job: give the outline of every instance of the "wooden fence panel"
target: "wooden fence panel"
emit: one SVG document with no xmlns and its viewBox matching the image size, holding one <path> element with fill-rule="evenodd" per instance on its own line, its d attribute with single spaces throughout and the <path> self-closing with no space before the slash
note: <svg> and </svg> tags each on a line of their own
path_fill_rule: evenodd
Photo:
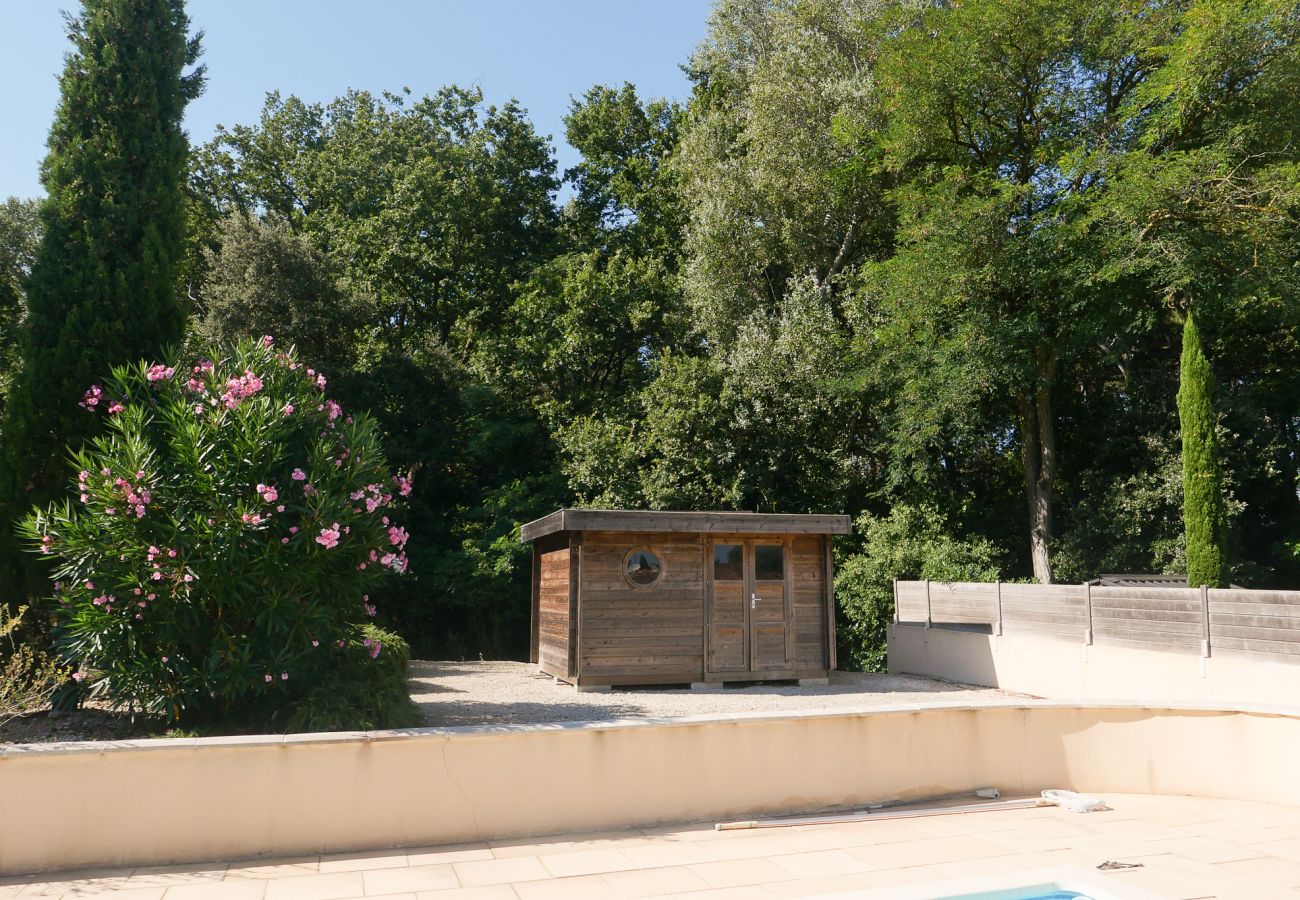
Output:
<svg viewBox="0 0 1300 900">
<path fill-rule="evenodd" d="M 1002 584 L 1002 620 L 1004 633 L 1034 633 L 1083 640 L 1087 627 L 1086 595 L 1082 586 L 1075 585 Z"/>
<path fill-rule="evenodd" d="M 930 582 L 930 604 L 932 621 L 944 623 L 994 625 L 997 620 L 997 584 Z"/>
<path fill-rule="evenodd" d="M 1210 589 L 1203 595 L 1201 589 L 1143 587 L 929 582 L 917 581 L 897 582 L 899 621 L 944 624 L 999 624 L 1006 633 L 1027 633 L 1108 644 L 1185 653 L 1210 652 L 1265 661 L 1300 664 L 1300 591 Z"/>
<path fill-rule="evenodd" d="M 1180 588 L 1094 587 L 1090 587 L 1093 636 L 1096 643 L 1143 647 L 1190 653 L 1200 653 L 1205 628 L 1203 605 L 1199 589 Z"/>
<path fill-rule="evenodd" d="M 927 621 L 926 582 L 910 581 L 898 581 L 897 586 L 897 595 L 896 599 L 898 620 L 902 622 L 918 622 L 923 623 Z"/>
<path fill-rule="evenodd" d="M 1264 661 L 1300 663 L 1300 591 L 1272 591 L 1233 589 L 1208 591 L 1210 612 L 1210 640 L 1213 651 L 1226 651 L 1231 655 L 1243 655 Z"/>
</svg>

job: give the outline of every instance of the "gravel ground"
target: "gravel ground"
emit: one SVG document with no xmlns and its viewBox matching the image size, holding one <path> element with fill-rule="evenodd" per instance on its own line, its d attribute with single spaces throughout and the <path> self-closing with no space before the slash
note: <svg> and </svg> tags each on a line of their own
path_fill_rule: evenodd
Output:
<svg viewBox="0 0 1300 900">
<path fill-rule="evenodd" d="M 994 689 L 954 684 L 915 676 L 833 672 L 828 686 L 798 686 L 791 684 L 758 684 L 693 691 L 686 687 L 617 689 L 611 692 L 579 692 L 538 672 L 534 665 L 517 662 L 486 662 L 416 661 L 412 665 L 411 694 L 430 726 L 444 726 L 598 721 L 619 718 L 665 717 L 787 710 L 809 710 L 931 702 L 1009 702 L 1027 696 Z"/>
</svg>

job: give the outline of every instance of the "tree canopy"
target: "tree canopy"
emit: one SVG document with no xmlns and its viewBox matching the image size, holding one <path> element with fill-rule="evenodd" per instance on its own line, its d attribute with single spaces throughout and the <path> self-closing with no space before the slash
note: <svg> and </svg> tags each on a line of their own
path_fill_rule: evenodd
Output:
<svg viewBox="0 0 1300 900">
<path fill-rule="evenodd" d="M 353 90 L 322 104 L 272 92 L 261 110 L 189 153 L 183 205 L 168 205 L 167 279 L 194 301 L 184 338 L 236 339 L 270 333 L 326 373 L 344 405 L 373 414 L 395 468 L 418 475 L 409 510 L 411 577 L 386 589 L 379 606 L 419 655 L 518 656 L 526 647 L 529 568 L 517 525 L 566 504 L 852 513 L 862 534 L 840 542 L 844 658 L 877 666 L 890 576 L 995 577 L 1075 582 L 1108 571 L 1178 572 L 1196 582 L 1294 586 L 1300 575 L 1300 17 L 1297 0 L 1086 3 L 1082 0 L 716 0 L 705 39 L 685 64 L 692 91 L 682 102 L 643 96 L 633 84 L 596 85 L 572 98 L 564 132 L 578 159 L 566 172 L 518 102 L 489 105 L 477 89 L 447 86 L 426 96 Z M 80 246 L 67 221 L 116 222 L 64 174 L 96 163 L 103 148 L 72 141 L 73 84 L 53 136 L 43 248 L 31 265 L 28 208 L 10 203 L 0 218 L 0 342 L 76 320 L 78 290 L 61 293 L 57 316 L 41 312 L 54 264 Z M 192 43 L 167 48 L 177 100 L 193 90 Z M 161 317 L 149 340 L 181 340 L 181 319 Z M 74 37 L 88 60 L 94 29 L 113 19 L 89 17 Z M 156 284 L 121 262 L 122 283 Z"/>
</svg>

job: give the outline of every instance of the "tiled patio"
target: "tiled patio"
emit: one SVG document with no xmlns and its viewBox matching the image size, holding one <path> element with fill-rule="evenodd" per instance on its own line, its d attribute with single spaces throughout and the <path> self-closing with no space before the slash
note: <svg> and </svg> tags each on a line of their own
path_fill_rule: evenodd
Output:
<svg viewBox="0 0 1300 900">
<path fill-rule="evenodd" d="M 366 897 L 412 900 L 579 900 L 679 896 L 715 900 L 808 897 L 1055 866 L 1094 867 L 1106 860 L 1143 864 L 1138 868 L 1097 874 L 1105 884 L 1129 885 L 1166 898 L 1267 898 L 1300 896 L 1300 807 L 1201 798 L 1108 795 L 1111 811 L 1078 815 L 1049 807 L 928 818 L 717 833 L 709 826 L 646 829 L 444 847 L 157 868 L 70 873 L 57 878 L 0 879 L 0 897 L 104 897 L 119 900 L 343 900 Z"/>
</svg>

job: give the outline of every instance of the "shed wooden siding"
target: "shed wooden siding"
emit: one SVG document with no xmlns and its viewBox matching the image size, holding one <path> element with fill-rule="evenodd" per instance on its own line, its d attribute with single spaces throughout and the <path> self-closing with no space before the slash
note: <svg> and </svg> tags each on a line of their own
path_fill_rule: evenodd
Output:
<svg viewBox="0 0 1300 900">
<path fill-rule="evenodd" d="M 647 683 L 704 679 L 704 541 L 701 535 L 660 532 L 584 532 L 581 561 L 578 677 L 600 682 Z M 659 555 L 663 568 L 661 577 L 652 585 L 632 587 L 624 576 L 625 556 L 631 549 L 647 545 Z"/>
<path fill-rule="evenodd" d="M 1157 587 L 963 583 L 901 581 L 896 584 L 897 616 L 900 621 L 942 624 L 987 624 L 996 628 L 999 622 L 998 596 L 1001 592 L 1000 622 L 1003 633 L 1033 633 L 1061 639 L 1130 646 L 1179 653 L 1236 656 L 1274 662 L 1300 663 L 1300 591 L 1221 589 L 1169 588 Z"/>
<path fill-rule="evenodd" d="M 802 670 L 828 668 L 827 632 L 828 628 L 825 541 L 829 539 L 818 536 L 801 536 L 791 539 L 792 580 L 795 638 L 795 667 Z"/>
<path fill-rule="evenodd" d="M 541 670 L 556 677 L 567 679 L 572 675 L 569 665 L 570 599 L 570 575 L 571 553 L 568 545 L 539 554 L 538 577 L 538 662 Z"/>
</svg>

